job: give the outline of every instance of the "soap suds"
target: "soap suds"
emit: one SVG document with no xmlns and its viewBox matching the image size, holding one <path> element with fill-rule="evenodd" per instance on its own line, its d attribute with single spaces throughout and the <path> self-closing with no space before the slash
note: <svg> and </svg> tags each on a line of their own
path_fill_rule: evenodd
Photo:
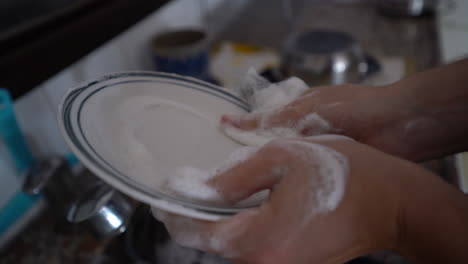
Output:
<svg viewBox="0 0 468 264">
<path fill-rule="evenodd" d="M 258 147 L 245 146 L 237 149 L 229 155 L 227 159 L 223 161 L 220 165 L 209 170 L 205 170 L 193 167 L 187 166 L 178 167 L 167 179 L 167 183 L 162 186 L 169 192 L 175 194 L 180 197 L 186 198 L 198 202 L 208 202 L 211 204 L 223 204 L 222 198 L 216 190 L 207 184 L 209 180 L 216 176 L 241 163 L 247 159 L 257 151 Z"/>
<path fill-rule="evenodd" d="M 279 138 L 292 138 L 305 137 L 302 135 L 317 135 L 329 132 L 331 128 L 330 124 L 315 113 L 311 113 L 299 121 L 296 126 L 286 127 L 282 127 L 266 128 L 262 126 L 254 130 L 245 130 L 237 128 L 229 124 L 222 124 L 221 127 L 222 131 L 228 136 L 238 142 L 245 145 L 261 147 L 272 140 Z"/>
<path fill-rule="evenodd" d="M 317 135 L 326 133 L 331 131 L 331 127 L 330 124 L 316 113 L 307 114 L 304 118 L 299 121 L 297 125 L 294 129 L 297 132 L 308 135 Z"/>
<path fill-rule="evenodd" d="M 227 123 L 221 125 L 221 130 L 229 137 L 245 145 L 257 146 L 261 146 L 276 138 L 284 138 L 303 137 L 303 135 L 312 135 L 323 134 L 331 131 L 331 125 L 317 113 L 310 113 L 294 124 L 283 125 L 285 127 L 272 127 L 269 125 L 271 117 L 275 115 L 280 109 L 294 100 L 303 94 L 309 88 L 303 81 L 296 77 L 292 77 L 284 81 L 277 83 L 270 83 L 257 74 L 254 70 L 249 70 L 243 86 L 238 91 L 251 106 L 254 111 L 248 116 L 258 119 L 258 127 L 254 130 L 247 131 L 239 129 Z"/>
<path fill-rule="evenodd" d="M 279 83 L 271 83 L 257 73 L 258 72 L 251 67 L 244 78 L 242 85 L 235 90 L 235 92 L 248 102 L 251 107 L 257 111 L 266 111 L 279 108 L 289 103 L 301 95 L 308 90 L 308 86 L 300 79 L 296 77 L 292 77 Z"/>
<path fill-rule="evenodd" d="M 258 111 L 266 111 L 274 109 L 277 109 L 286 105 L 304 93 L 308 88 L 308 87 L 303 81 L 296 77 L 292 77 L 277 84 L 271 84 L 267 87 L 263 89 L 257 91 L 254 95 L 256 104 L 254 108 Z"/>
<path fill-rule="evenodd" d="M 252 131 L 241 130 L 226 124 L 221 125 L 223 132 L 231 138 L 243 144 L 255 147 L 244 147 L 235 151 L 223 162 L 214 168 L 208 169 L 191 166 L 179 166 L 167 174 L 168 176 L 162 186 L 169 194 L 195 202 L 208 205 L 225 205 L 219 193 L 207 184 L 210 179 L 235 166 L 246 160 L 262 146 L 274 139 L 281 138 L 292 138 L 303 137 L 303 132 L 307 130 L 307 135 L 323 134 L 331 130 L 330 124 L 316 113 L 311 113 L 290 127 L 281 127 L 269 128 L 267 124 L 271 114 L 303 94 L 309 88 L 303 81 L 295 77 L 276 84 L 271 84 L 251 70 L 246 79 L 246 83 L 239 92 L 245 96 L 250 95 L 250 103 L 256 108 L 253 114 L 261 118 L 260 127 Z M 172 203 L 166 203 L 162 200 L 159 207 L 171 212 L 199 218 L 206 219 L 206 215 L 200 215 L 198 211 L 181 206 L 175 206 L 171 207 Z M 269 191 L 263 191 L 240 203 L 237 205 L 257 205 L 268 197 Z M 326 181 L 323 185 L 323 190 L 315 192 L 315 200 L 329 200 L 326 194 L 333 191 L 339 192 L 331 189 L 336 183 L 330 184 Z M 332 208 L 333 203 L 328 201 L 326 208 Z M 317 149 L 314 154 L 319 155 Z M 329 173 L 336 173 L 331 169 Z M 332 182 L 335 177 L 331 176 Z"/>
<path fill-rule="evenodd" d="M 175 172 L 168 179 L 167 184 L 165 187 L 171 191 L 183 197 L 192 199 L 200 201 L 216 201 L 220 199 L 218 193 L 212 188 L 207 185 L 208 180 L 212 178 L 212 173 L 204 170 L 192 167 L 185 166 L 176 168 Z"/>
<path fill-rule="evenodd" d="M 315 143 L 290 139 L 283 139 L 272 143 L 294 156 L 295 161 L 300 161 L 301 170 L 300 175 L 290 175 L 290 177 L 303 177 L 304 183 L 297 186 L 298 192 L 290 193 L 291 196 L 299 195 L 293 200 L 300 200 L 304 210 L 298 211 L 296 215 L 290 217 L 298 217 L 302 225 L 307 225 L 316 216 L 335 210 L 344 198 L 349 168 L 348 160 L 344 155 L 330 148 Z M 239 248 L 234 248 L 233 241 L 237 241 L 247 234 L 251 217 L 258 217 L 259 211 L 254 209 L 241 212 L 221 225 L 211 226 L 211 230 L 206 230 L 202 222 L 182 217 L 171 217 L 165 212 L 156 213 L 155 217 L 167 224 L 169 230 L 177 242 L 184 246 L 221 253 L 225 257 L 234 258 L 240 256 Z M 281 164 L 276 173 L 281 174 L 284 181 L 293 178 L 288 178 L 288 173 L 298 173 L 293 170 L 284 169 Z"/>
<path fill-rule="evenodd" d="M 309 196 L 304 203 L 306 215 L 304 221 L 308 221 L 315 216 L 324 213 L 332 211 L 337 208 L 343 198 L 345 192 L 347 176 L 349 172 L 349 166 L 347 158 L 340 153 L 330 148 L 310 142 L 294 140 L 281 140 L 274 143 L 287 150 L 299 160 L 303 160 L 308 169 L 304 171 L 309 180 Z"/>
</svg>

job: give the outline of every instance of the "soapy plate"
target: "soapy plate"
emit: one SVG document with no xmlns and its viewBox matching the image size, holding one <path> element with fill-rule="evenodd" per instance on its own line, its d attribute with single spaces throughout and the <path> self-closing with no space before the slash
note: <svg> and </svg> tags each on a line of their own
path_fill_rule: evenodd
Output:
<svg viewBox="0 0 468 264">
<path fill-rule="evenodd" d="M 178 166 L 190 166 L 206 169 L 219 163 L 241 145 L 223 135 L 218 126 L 219 120 L 223 113 L 248 113 L 249 107 L 244 101 L 223 88 L 197 79 L 159 72 L 123 72 L 109 75 L 71 89 L 64 97 L 59 108 L 58 120 L 61 131 L 71 149 L 85 166 L 110 185 L 131 197 L 158 209 L 206 220 L 217 220 L 245 209 L 250 206 L 229 208 L 197 203 L 174 195 L 160 187 L 160 182 Z"/>
</svg>

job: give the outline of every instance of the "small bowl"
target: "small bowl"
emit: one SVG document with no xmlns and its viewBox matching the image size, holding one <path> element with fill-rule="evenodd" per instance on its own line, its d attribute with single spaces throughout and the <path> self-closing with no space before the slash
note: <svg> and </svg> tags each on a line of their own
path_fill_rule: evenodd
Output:
<svg viewBox="0 0 468 264">
<path fill-rule="evenodd" d="M 345 32 L 326 30 L 314 30 L 292 34 L 287 40 L 285 44 L 282 61 L 282 68 L 287 74 L 299 77 L 311 85 L 333 85 L 345 83 L 356 83 L 362 80 L 366 75 L 368 71 L 368 67 L 365 56 L 360 45 L 352 36 Z"/>
</svg>

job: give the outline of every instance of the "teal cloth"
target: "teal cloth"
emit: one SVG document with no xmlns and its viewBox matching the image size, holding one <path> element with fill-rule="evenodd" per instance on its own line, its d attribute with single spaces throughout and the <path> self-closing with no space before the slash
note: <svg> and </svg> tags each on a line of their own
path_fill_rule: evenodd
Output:
<svg viewBox="0 0 468 264">
<path fill-rule="evenodd" d="M 3 89 L 0 89 L 0 140 L 2 140 L 6 146 L 11 155 L 14 164 L 16 168 L 20 174 L 24 173 L 31 165 L 33 161 L 33 157 L 26 143 L 16 120 L 16 119 L 11 98 L 7 90 Z"/>
<path fill-rule="evenodd" d="M 0 236 L 9 228 L 14 224 L 33 206 L 40 196 L 30 196 L 26 195 L 20 191 L 18 191 L 0 211 Z"/>
</svg>

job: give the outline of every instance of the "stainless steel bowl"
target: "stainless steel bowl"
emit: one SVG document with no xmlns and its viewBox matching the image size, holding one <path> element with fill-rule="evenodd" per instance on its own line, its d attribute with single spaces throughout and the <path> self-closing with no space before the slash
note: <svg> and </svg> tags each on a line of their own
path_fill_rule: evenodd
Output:
<svg viewBox="0 0 468 264">
<path fill-rule="evenodd" d="M 100 183 L 83 194 L 78 201 L 73 204 L 68 213 L 67 219 L 71 222 L 76 223 L 80 223 L 84 225 L 98 238 L 108 238 L 119 234 L 125 231 L 133 211 L 133 208 L 130 202 L 125 197 L 106 185 Z"/>
<path fill-rule="evenodd" d="M 315 85 L 351 83 L 355 83 L 361 81 L 366 75 L 368 68 L 364 54 L 358 42 L 350 35 L 344 32 L 325 30 L 313 30 L 299 33 L 291 35 L 286 42 L 283 55 L 282 64 L 282 69 L 286 74 L 300 77 L 310 85 Z"/>
</svg>

